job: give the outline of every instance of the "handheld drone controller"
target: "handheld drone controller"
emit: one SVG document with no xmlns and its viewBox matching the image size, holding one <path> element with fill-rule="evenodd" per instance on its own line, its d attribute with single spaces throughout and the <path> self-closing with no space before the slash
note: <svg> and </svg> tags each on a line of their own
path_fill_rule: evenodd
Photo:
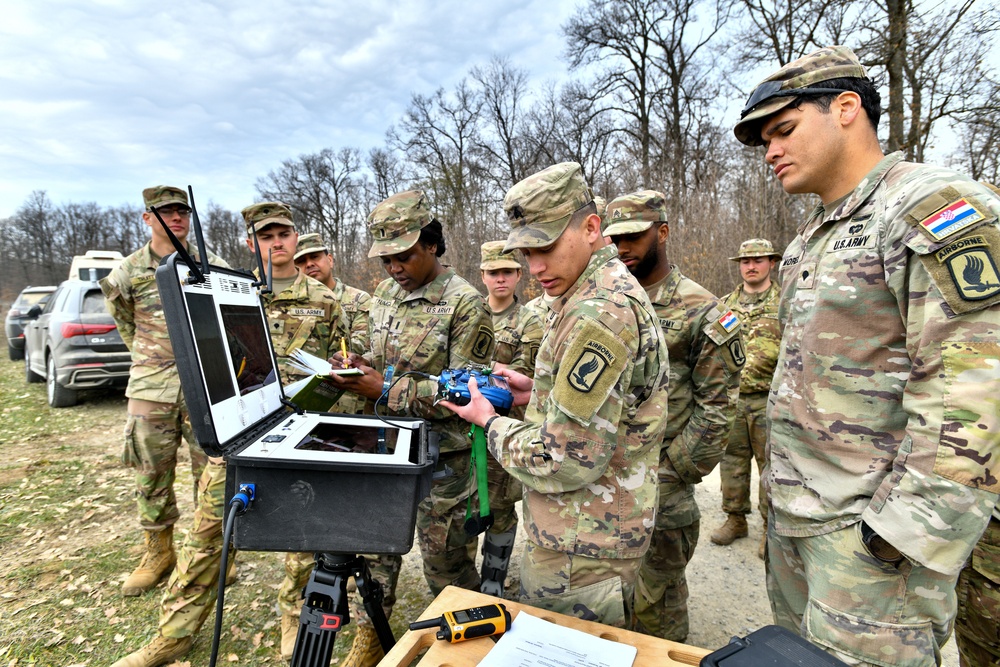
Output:
<svg viewBox="0 0 1000 667">
<path fill-rule="evenodd" d="M 469 378 L 474 378 L 481 393 L 493 406 L 499 415 L 507 415 L 513 404 L 513 397 L 507 381 L 504 377 L 473 369 L 455 369 L 442 371 L 438 379 L 439 383 L 439 399 L 451 401 L 457 405 L 465 405 L 470 402 L 471 396 L 468 387 Z"/>
</svg>

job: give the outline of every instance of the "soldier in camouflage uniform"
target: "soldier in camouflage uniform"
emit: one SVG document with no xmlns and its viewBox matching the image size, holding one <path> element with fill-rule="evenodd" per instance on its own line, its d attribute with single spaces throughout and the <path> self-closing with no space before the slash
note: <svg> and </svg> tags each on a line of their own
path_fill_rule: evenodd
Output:
<svg viewBox="0 0 1000 667">
<path fill-rule="evenodd" d="M 657 191 L 643 190 L 616 198 L 608 204 L 608 225 L 604 232 L 618 248 L 619 257 L 646 292 L 658 318 L 669 355 L 669 388 L 666 429 L 659 450 L 658 505 L 651 544 L 639 571 L 633 603 L 636 630 L 681 643 L 687 638 L 689 623 L 685 569 L 693 555 L 699 538 L 700 514 L 695 499 L 695 485 L 718 464 L 723 455 L 734 418 L 740 371 L 745 360 L 740 335 L 740 322 L 721 301 L 669 262 L 666 249 L 669 227 L 664 196 Z"/>
<path fill-rule="evenodd" d="M 496 345 L 493 363 L 494 370 L 505 367 L 533 378 L 535 358 L 542 336 L 541 322 L 534 312 L 520 305 L 514 292 L 521 277 L 521 265 L 510 253 L 504 253 L 505 241 L 490 241 L 481 246 L 481 275 L 488 292 L 488 304 L 492 314 Z M 522 498 L 522 484 L 504 470 L 497 460 L 489 456 L 487 463 L 490 509 L 495 521 L 484 537 L 482 551 L 481 592 L 503 598 L 509 561 L 512 554 L 518 522 L 515 505 Z M 524 406 L 511 408 L 510 416 L 520 419 L 524 417 Z"/>
<path fill-rule="evenodd" d="M 655 512 L 657 463 L 666 421 L 668 354 L 648 297 L 618 258 L 614 247 L 605 246 L 592 196 L 578 163 L 562 163 L 546 169 L 516 184 L 506 195 L 503 205 L 512 226 L 505 249 L 521 249 L 531 270 L 552 300 L 536 362 L 534 383 L 523 375 L 507 371 L 518 404 L 528 403 L 524 421 L 497 415 L 471 382 L 472 401 L 464 407 L 447 404 L 466 419 L 485 428 L 491 454 L 524 485 L 524 519 L 527 538 L 521 571 L 521 601 L 535 606 L 620 627 L 628 625 L 632 592 L 643 554 L 649 549 Z"/>
<path fill-rule="evenodd" d="M 265 202 L 247 207 L 241 211 L 247 226 L 249 248 L 253 249 L 253 235 L 257 236 L 265 263 L 270 261 L 273 291 L 263 297 L 282 383 L 287 384 L 302 374 L 286 365 L 288 355 L 297 347 L 323 358 L 329 357 L 341 336 L 349 335 L 341 325 L 340 305 L 325 286 L 296 270 L 292 259 L 297 240 L 290 210 L 281 203 Z M 199 481 L 199 501 L 192 528 L 185 541 L 161 604 L 158 635 L 147 645 L 116 663 L 112 667 L 156 667 L 173 661 L 190 651 L 194 636 L 208 618 L 216 597 L 222 546 L 222 532 L 225 507 L 226 466 L 223 457 L 211 457 Z M 286 579 L 279 593 L 279 606 L 282 611 L 282 656 L 290 659 L 298 628 L 298 615 L 301 605 L 301 590 L 310 571 L 305 568 L 304 581 L 298 554 L 287 554 L 286 559 Z"/>
<path fill-rule="evenodd" d="M 883 155 L 875 132 L 881 107 L 878 92 L 854 54 L 845 47 L 827 47 L 792 62 L 765 79 L 754 91 L 734 132 L 743 143 L 766 146 L 765 158 L 787 193 L 816 193 L 821 201 L 786 250 L 780 267 L 782 342 L 768 406 L 768 494 L 771 511 L 767 550 L 768 591 L 776 622 L 798 632 L 850 664 L 922 666 L 937 664 L 955 619 L 957 576 L 989 522 L 1000 488 L 996 467 L 1000 451 L 1000 268 L 999 197 L 984 186 L 948 169 L 903 162 L 901 154 Z"/>
<path fill-rule="evenodd" d="M 129 399 L 122 461 L 136 470 L 136 494 L 140 524 L 144 530 L 146 551 L 140 563 L 124 582 L 123 595 L 137 596 L 151 589 L 173 568 L 176 558 L 173 542 L 173 527 L 179 516 L 174 489 L 176 458 L 182 437 L 189 445 L 193 477 L 196 484 L 205 466 L 206 456 L 192 436 L 154 274 L 161 258 L 175 251 L 168 235 L 152 212 L 155 208 L 177 238 L 186 245 L 191 213 L 186 192 L 172 186 L 157 186 L 142 190 L 146 210 L 142 218 L 151 229 L 151 240 L 124 260 L 101 284 L 109 312 L 114 317 L 122 338 L 132 353 L 132 363 L 126 395 Z M 225 266 L 221 259 L 210 253 L 209 262 Z M 196 249 L 188 247 L 189 252 L 197 258 Z"/>
<path fill-rule="evenodd" d="M 300 235 L 294 259 L 296 266 L 308 276 L 322 283 L 332 291 L 342 310 L 343 325 L 351 334 L 346 346 L 351 351 L 362 354 L 368 349 L 368 314 L 371 297 L 368 293 L 348 285 L 333 275 L 334 260 L 328 246 L 317 233 Z M 349 414 L 360 414 L 364 411 L 365 402 L 363 398 L 353 394 L 346 393 L 331 407 L 330 411 Z"/>
<path fill-rule="evenodd" d="M 746 516 L 751 510 L 750 496 L 751 462 L 755 459 L 760 477 L 758 504 L 764 525 L 757 556 L 764 558 L 767 528 L 767 505 L 764 490 L 766 425 L 765 420 L 767 399 L 779 349 L 781 333 L 777 315 L 779 291 L 777 283 L 771 280 L 770 274 L 780 256 L 767 239 L 750 239 L 741 244 L 738 254 L 729 260 L 740 262 L 742 284 L 724 298 L 725 303 L 740 319 L 743 325 L 743 340 L 747 361 L 741 372 L 736 421 L 720 467 L 722 510 L 727 513 L 727 521 L 711 534 L 711 542 L 721 545 L 731 544 L 734 540 L 748 535 Z"/>
<path fill-rule="evenodd" d="M 470 477 L 470 443 L 467 424 L 436 403 L 438 381 L 402 375 L 411 371 L 436 375 L 447 369 L 486 366 L 492 360 L 495 345 L 491 317 L 481 294 L 439 259 L 446 249 L 441 223 L 431 216 L 424 192 L 414 190 L 395 194 L 377 205 L 367 218 L 373 241 L 368 257 L 378 257 L 389 275 L 374 291 L 370 311 L 370 347 L 363 357 L 351 353 L 350 364 L 365 371 L 363 377 L 338 377 L 334 380 L 348 390 L 372 400 L 380 400 L 380 413 L 425 418 L 440 439 L 439 471 L 449 467 L 454 474 L 434 481 L 430 494 L 417 508 L 417 537 L 422 556 L 425 579 L 435 596 L 449 584 L 475 590 L 481 584 L 474 564 L 478 536 L 469 536 L 464 528 L 467 500 L 474 495 L 474 479 Z M 384 655 L 373 626 L 365 613 L 358 595 L 352 599 L 351 612 L 358 624 L 352 648 L 342 664 L 346 667 L 371 666 Z M 402 558 L 397 555 L 368 555 L 373 576 L 385 589 L 383 608 L 387 617 L 391 614 Z"/>
</svg>

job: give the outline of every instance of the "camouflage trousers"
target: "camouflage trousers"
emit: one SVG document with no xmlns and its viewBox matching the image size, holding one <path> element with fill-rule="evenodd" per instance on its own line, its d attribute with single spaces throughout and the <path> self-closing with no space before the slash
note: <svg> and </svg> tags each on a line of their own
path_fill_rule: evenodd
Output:
<svg viewBox="0 0 1000 667">
<path fill-rule="evenodd" d="M 771 520 L 768 533 L 767 588 L 775 623 L 799 634 L 849 665 L 892 667 L 930 667 L 940 664 L 942 647 L 951 633 L 956 607 L 955 584 L 956 576 L 939 573 L 905 559 L 896 567 L 871 557 L 860 539 L 860 523 L 831 533 L 809 537 L 788 537 L 777 535 Z"/>
<path fill-rule="evenodd" d="M 161 636 L 179 638 L 194 635 L 209 616 L 216 599 L 221 556 L 225 505 L 226 466 L 222 458 L 209 458 L 204 472 L 199 479 L 199 497 L 192 526 L 178 554 L 176 566 L 170 577 L 161 605 L 159 627 Z M 231 550 L 229 558 L 235 557 L 235 551 Z"/>
<path fill-rule="evenodd" d="M 766 495 L 764 491 L 764 481 L 766 430 L 765 420 L 768 392 L 756 392 L 740 396 L 737 405 L 737 415 L 730 436 L 725 454 L 720 464 L 720 473 L 723 511 L 732 514 L 749 514 L 751 510 L 751 498 L 750 489 L 752 460 L 756 461 L 757 469 L 760 474 L 758 505 L 762 518 L 766 520 L 767 516 Z"/>
<path fill-rule="evenodd" d="M 285 575 L 278 592 L 278 608 L 283 615 L 288 614 L 295 616 L 299 616 L 304 601 L 303 596 L 303 591 L 308 582 L 315 565 L 315 554 L 311 552 L 290 552 L 285 554 L 284 563 Z"/>
<path fill-rule="evenodd" d="M 958 611 L 955 626 L 955 634 L 962 667 L 983 667 L 1000 664 L 1000 520 L 994 515 L 983 536 L 974 548 L 970 561 L 959 575 L 957 587 Z"/>
<path fill-rule="evenodd" d="M 177 453 L 183 438 L 188 444 L 191 456 L 194 496 L 197 504 L 198 489 L 197 485 L 206 464 L 207 456 L 194 440 L 188 420 L 185 403 L 162 403 L 129 398 L 122 461 L 125 465 L 136 469 L 135 482 L 139 517 L 142 528 L 146 530 L 158 530 L 174 524 L 180 516 L 173 487 L 176 476 Z"/>
<path fill-rule="evenodd" d="M 441 453 L 437 469 L 451 468 L 453 474 L 433 482 L 430 495 L 418 504 L 416 520 L 417 541 L 421 552 L 424 576 L 432 593 L 437 596 L 448 584 L 471 590 L 479 590 L 480 579 L 475 563 L 478 536 L 467 536 L 464 526 L 467 501 L 471 495 L 474 512 L 478 507 L 478 500 L 469 477 L 470 451 Z M 402 555 L 366 555 L 374 581 L 381 583 L 384 592 L 383 609 L 388 619 L 397 598 L 395 594 L 402 562 Z M 356 594 L 351 598 L 350 613 L 359 625 L 370 624 L 370 620 L 362 605 L 360 594 Z"/>
<path fill-rule="evenodd" d="M 658 512 L 649 550 L 643 557 L 635 586 L 633 606 L 633 623 L 635 631 L 678 642 L 685 642 L 689 631 L 688 598 L 689 594 L 685 571 L 695 551 L 699 536 L 700 520 L 690 525 L 676 528 L 659 525 L 662 512 Z"/>
<path fill-rule="evenodd" d="M 494 518 L 494 522 L 488 532 L 495 534 L 503 534 L 516 528 L 518 523 L 518 519 L 515 509 L 516 503 L 522 499 L 523 485 L 505 470 L 500 463 L 487 453 L 487 482 L 490 508 Z"/>
<path fill-rule="evenodd" d="M 630 608 L 641 558 L 627 559 L 598 559 L 546 549 L 529 541 L 525 542 L 520 578 L 521 582 L 520 602 L 542 609 L 622 628 L 628 628 L 631 612 Z"/>
</svg>

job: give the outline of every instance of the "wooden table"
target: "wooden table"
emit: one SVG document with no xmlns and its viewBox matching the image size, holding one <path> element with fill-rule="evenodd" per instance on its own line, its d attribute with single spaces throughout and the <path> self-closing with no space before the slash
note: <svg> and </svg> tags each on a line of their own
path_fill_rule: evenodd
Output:
<svg viewBox="0 0 1000 667">
<path fill-rule="evenodd" d="M 638 652 L 632 667 L 672 667 L 697 666 L 702 658 L 711 651 L 612 627 L 493 597 L 476 592 L 449 586 L 442 591 L 420 617 L 420 620 L 439 617 L 446 611 L 453 611 L 500 602 L 504 604 L 515 619 L 520 610 L 528 609 L 530 614 L 559 625 L 579 630 L 595 636 L 635 646 Z M 489 637 L 451 644 L 435 638 L 436 628 L 415 631 L 407 631 L 388 654 L 379 662 L 379 667 L 407 667 L 422 650 L 428 649 L 418 664 L 422 667 L 470 667 L 478 664 L 495 644 Z"/>
</svg>

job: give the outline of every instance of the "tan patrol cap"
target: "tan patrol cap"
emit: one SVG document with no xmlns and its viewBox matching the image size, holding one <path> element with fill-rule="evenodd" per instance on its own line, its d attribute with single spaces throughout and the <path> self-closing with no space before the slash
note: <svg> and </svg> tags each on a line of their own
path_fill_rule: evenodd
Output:
<svg viewBox="0 0 1000 667">
<path fill-rule="evenodd" d="M 279 202 L 263 202 L 248 206 L 241 211 L 247 228 L 248 236 L 257 233 L 269 225 L 276 224 L 294 228 L 294 224 L 291 211 L 286 205 Z"/>
<path fill-rule="evenodd" d="M 317 252 L 329 252 L 329 248 L 324 242 L 319 233 L 310 233 L 299 236 L 296 253 L 294 254 L 293 261 L 306 254 Z"/>
<path fill-rule="evenodd" d="M 818 88 L 803 89 L 828 80 L 843 78 L 868 79 L 867 71 L 850 48 L 843 46 L 832 46 L 820 49 L 787 64 L 763 80 L 752 92 L 741 114 L 741 118 L 734 128 L 735 135 L 739 141 L 749 146 L 763 145 L 758 132 L 765 119 L 789 106 L 800 96 L 843 93 L 844 89 Z"/>
<path fill-rule="evenodd" d="M 621 196 L 611 201 L 607 208 L 607 217 L 608 225 L 604 232 L 605 236 L 613 237 L 642 232 L 648 230 L 654 223 L 667 221 L 667 214 L 664 194 L 651 190 L 642 190 Z"/>
<path fill-rule="evenodd" d="M 187 193 L 183 190 L 173 186 L 160 185 L 144 189 L 142 193 L 145 206 L 147 211 L 151 211 L 152 209 L 174 204 L 190 208 Z"/>
<path fill-rule="evenodd" d="M 741 244 L 737 255 L 728 259 L 734 261 L 738 261 L 744 258 L 769 257 L 774 257 L 781 258 L 781 254 L 776 252 L 769 240 L 761 238 L 754 238 L 745 241 Z"/>
<path fill-rule="evenodd" d="M 503 205 L 511 227 L 505 246 L 505 251 L 523 248 L 542 248 L 553 244 L 565 230 L 573 213 L 593 201 L 594 197 L 583 176 L 581 165 L 572 161 L 551 166 L 518 182 L 506 194 Z"/>
<path fill-rule="evenodd" d="M 520 269 L 521 267 L 520 263 L 509 254 L 504 251 L 506 241 L 490 241 L 481 245 L 481 259 L 480 270 L 494 270 L 507 268 Z"/>
<path fill-rule="evenodd" d="M 404 252 L 417 243 L 422 228 L 430 223 L 432 219 L 424 192 L 419 190 L 411 190 L 392 195 L 377 205 L 368 216 L 367 220 L 374 242 L 368 253 L 368 258 L 398 254 Z"/>
</svg>

